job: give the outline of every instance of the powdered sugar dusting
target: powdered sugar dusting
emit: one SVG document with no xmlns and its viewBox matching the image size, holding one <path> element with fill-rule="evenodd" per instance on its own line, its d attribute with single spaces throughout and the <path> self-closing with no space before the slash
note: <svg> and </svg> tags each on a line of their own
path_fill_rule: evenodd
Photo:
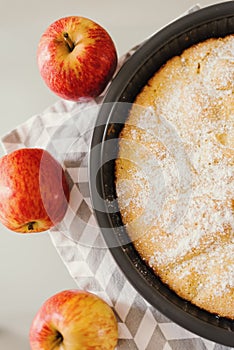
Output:
<svg viewBox="0 0 234 350">
<path fill-rule="evenodd" d="M 234 287 L 234 223 L 233 212 L 234 174 L 233 170 L 234 156 L 234 36 L 230 36 L 223 40 L 217 40 L 214 45 L 198 45 L 192 56 L 185 52 L 177 60 L 175 65 L 171 64 L 171 70 L 166 66 L 162 74 L 164 81 L 149 82 L 157 87 L 152 105 L 135 106 L 128 120 L 129 133 L 127 137 L 134 141 L 136 147 L 120 148 L 120 157 L 133 157 L 137 170 L 131 175 L 131 192 L 138 186 L 138 190 L 133 197 L 126 195 L 128 185 L 123 178 L 117 184 L 117 193 L 126 215 L 134 206 L 142 209 L 134 220 L 126 223 L 130 233 L 139 230 L 141 236 L 135 246 L 149 246 L 152 252 L 148 259 L 150 265 L 162 268 L 170 266 L 179 280 L 195 272 L 201 276 L 197 283 L 197 294 L 205 285 L 217 295 L 221 295 Z M 213 264 L 220 264 L 220 269 L 215 275 Z M 145 237 L 142 236 L 142 227 L 145 228 Z M 129 206 L 133 200 L 133 207 Z"/>
</svg>

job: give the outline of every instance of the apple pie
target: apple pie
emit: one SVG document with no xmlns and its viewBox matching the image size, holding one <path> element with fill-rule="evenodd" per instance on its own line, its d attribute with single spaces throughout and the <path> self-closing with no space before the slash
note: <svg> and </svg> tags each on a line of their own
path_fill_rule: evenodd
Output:
<svg viewBox="0 0 234 350">
<path fill-rule="evenodd" d="M 156 72 L 136 97 L 120 135 L 118 157 L 116 161 L 116 189 L 120 213 L 128 234 L 141 257 L 160 279 L 182 298 L 211 313 L 234 320 L 234 221 L 233 217 L 234 207 L 234 184 L 233 180 L 234 150 L 234 35 L 228 35 L 223 38 L 211 38 L 190 47 L 177 56 L 170 59 Z"/>
</svg>

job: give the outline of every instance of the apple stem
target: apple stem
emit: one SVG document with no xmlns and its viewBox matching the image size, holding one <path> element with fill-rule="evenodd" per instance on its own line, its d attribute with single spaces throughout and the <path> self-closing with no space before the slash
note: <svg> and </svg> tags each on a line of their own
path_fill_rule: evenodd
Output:
<svg viewBox="0 0 234 350">
<path fill-rule="evenodd" d="M 68 33 L 67 32 L 63 33 L 63 35 L 64 39 L 67 44 L 70 51 L 70 52 L 73 51 L 73 50 L 75 46 L 75 45 L 71 39 Z"/>
<path fill-rule="evenodd" d="M 60 344 L 62 343 L 64 339 L 62 334 L 58 331 L 56 331 L 54 345 L 51 349 L 51 350 L 55 349 L 54 350 L 58 348 L 58 345 L 60 349 Z"/>
</svg>

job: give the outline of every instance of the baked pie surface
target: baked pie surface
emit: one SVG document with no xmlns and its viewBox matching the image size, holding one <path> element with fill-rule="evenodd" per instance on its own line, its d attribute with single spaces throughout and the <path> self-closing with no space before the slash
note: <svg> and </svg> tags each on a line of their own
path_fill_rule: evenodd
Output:
<svg viewBox="0 0 234 350">
<path fill-rule="evenodd" d="M 234 160 L 234 34 L 222 38 L 212 38 L 191 47 L 178 56 L 172 58 L 152 77 L 136 98 L 120 135 L 118 159 L 116 161 L 116 189 L 121 216 L 128 233 L 141 257 L 168 286 L 180 296 L 201 308 L 217 315 L 234 319 L 234 234 L 233 230 L 234 192 L 233 172 Z"/>
</svg>

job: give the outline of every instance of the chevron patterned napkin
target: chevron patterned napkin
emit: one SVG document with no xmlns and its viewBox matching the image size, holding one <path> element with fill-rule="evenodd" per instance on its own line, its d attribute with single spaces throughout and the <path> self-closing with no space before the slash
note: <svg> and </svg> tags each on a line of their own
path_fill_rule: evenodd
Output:
<svg viewBox="0 0 234 350">
<path fill-rule="evenodd" d="M 48 232 L 52 241 L 65 265 L 79 288 L 89 290 L 97 294 L 109 303 L 115 311 L 118 322 L 119 332 L 118 350 L 134 349 L 145 350 L 217 350 L 230 349 L 202 338 L 184 329 L 172 322 L 145 301 L 129 283 L 115 262 L 106 246 L 95 220 L 90 201 L 88 178 L 88 157 L 93 128 L 94 127 L 100 104 L 103 98 L 104 94 L 98 98 L 79 103 L 70 102 L 61 100 L 42 113 L 34 116 L 26 122 L 2 137 L 2 145 L 7 153 L 22 147 L 38 147 L 46 149 L 63 164 L 69 184 L 71 193 L 68 211 L 61 225 Z M 137 48 L 136 46 L 119 60 L 119 68 Z M 197 10 L 199 6 L 195 5 L 189 12 Z"/>
</svg>

